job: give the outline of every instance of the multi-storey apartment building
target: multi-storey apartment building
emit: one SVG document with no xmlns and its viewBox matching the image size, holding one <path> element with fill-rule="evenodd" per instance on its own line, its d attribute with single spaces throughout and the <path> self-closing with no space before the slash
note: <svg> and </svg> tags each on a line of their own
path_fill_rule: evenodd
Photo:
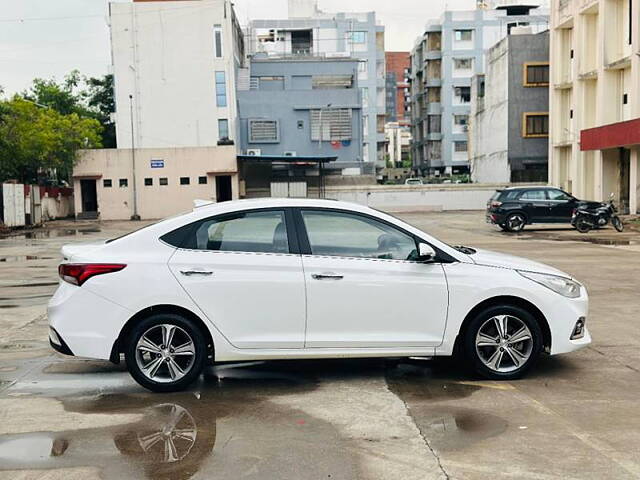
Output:
<svg viewBox="0 0 640 480">
<path fill-rule="evenodd" d="M 409 93 L 408 74 L 410 63 L 410 52 L 385 52 L 386 72 L 386 122 L 396 122 L 403 126 L 408 126 L 410 123 L 407 114 L 407 102 L 409 98 Z"/>
<path fill-rule="evenodd" d="M 237 128 L 236 120 L 237 114 L 235 87 L 237 69 L 245 62 L 244 39 L 230 0 L 157 1 L 135 0 L 130 3 L 110 3 L 111 44 L 115 90 L 117 144 L 121 148 L 146 148 L 212 146 L 235 140 Z"/>
<path fill-rule="evenodd" d="M 255 55 L 250 62 L 250 81 L 238 89 L 240 124 L 240 145 L 242 152 L 251 151 L 255 154 L 275 156 L 279 155 L 292 156 L 336 156 L 338 161 L 328 164 L 327 169 L 359 168 L 361 164 L 354 160 L 362 157 L 362 132 L 361 97 L 358 89 L 357 74 L 358 60 L 350 58 L 340 58 L 332 59 L 307 57 L 300 59 L 295 57 L 269 58 L 263 55 Z"/>
<path fill-rule="evenodd" d="M 496 9 L 477 8 L 471 11 L 446 11 L 439 20 L 429 21 L 411 53 L 411 118 L 413 142 L 412 155 L 415 170 L 424 173 L 465 173 L 469 171 L 467 126 L 470 109 L 472 76 L 484 72 L 484 51 L 507 35 L 512 27 L 525 25 L 530 27 L 533 34 L 548 29 L 548 10 L 532 7 L 530 2 L 519 4 L 501 2 Z"/>
<path fill-rule="evenodd" d="M 626 211 L 637 212 L 640 207 L 638 199 L 638 165 L 640 152 L 640 9 L 637 0 L 553 0 L 551 12 L 551 38 L 550 61 L 551 66 L 550 113 L 550 182 L 565 189 L 579 197 L 602 200 L 612 193 Z"/>
<path fill-rule="evenodd" d="M 471 112 L 469 120 L 469 153 L 472 181 L 481 183 L 502 182 L 547 182 L 549 86 L 549 31 L 533 34 L 528 33 L 529 27 L 513 28 L 510 34 L 487 51 L 485 73 L 474 77 L 471 87 Z"/>
<path fill-rule="evenodd" d="M 252 20 L 246 32 L 248 50 L 250 54 L 264 53 L 270 58 L 293 56 L 315 58 L 354 58 L 358 60 L 357 79 L 362 99 L 362 125 L 363 130 L 362 143 L 362 157 L 352 159 L 362 164 L 361 173 L 373 173 L 375 167 L 384 167 L 385 82 L 384 27 L 377 24 L 374 12 L 360 13 L 327 13 L 319 11 L 314 0 L 290 0 L 289 5 L 290 18 L 281 20 Z"/>
</svg>

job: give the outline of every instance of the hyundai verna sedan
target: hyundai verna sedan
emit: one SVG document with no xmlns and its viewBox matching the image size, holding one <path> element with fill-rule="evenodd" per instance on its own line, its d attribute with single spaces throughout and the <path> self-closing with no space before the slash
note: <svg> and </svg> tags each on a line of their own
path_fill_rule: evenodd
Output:
<svg viewBox="0 0 640 480">
<path fill-rule="evenodd" d="M 62 353 L 119 362 L 122 354 L 133 379 L 150 390 L 164 392 L 187 388 L 211 362 L 299 358 L 445 356 L 460 354 L 479 375 L 492 379 L 515 379 L 530 370 L 540 353 L 561 354 L 586 346 L 592 341 L 585 324 L 589 299 L 585 288 L 569 275 L 545 265 L 517 257 L 463 247 L 453 247 L 396 218 L 364 206 L 328 200 L 294 199 L 259 199 L 198 206 L 192 212 L 156 223 L 124 236 L 106 242 L 68 245 L 62 248 L 63 261 L 59 267 L 61 282 L 48 307 L 51 346 Z"/>
</svg>

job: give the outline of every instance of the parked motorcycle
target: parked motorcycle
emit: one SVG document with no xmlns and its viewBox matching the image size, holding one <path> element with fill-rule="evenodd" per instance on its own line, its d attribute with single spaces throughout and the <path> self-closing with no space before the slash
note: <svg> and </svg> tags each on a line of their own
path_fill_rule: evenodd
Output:
<svg viewBox="0 0 640 480">
<path fill-rule="evenodd" d="M 593 229 L 604 227 L 610 222 L 618 232 L 622 232 L 624 228 L 623 224 L 617 214 L 617 209 L 614 203 L 612 193 L 608 202 L 604 202 L 599 206 L 595 208 L 590 208 L 587 206 L 580 206 L 573 211 L 571 223 L 580 233 L 586 233 Z"/>
</svg>

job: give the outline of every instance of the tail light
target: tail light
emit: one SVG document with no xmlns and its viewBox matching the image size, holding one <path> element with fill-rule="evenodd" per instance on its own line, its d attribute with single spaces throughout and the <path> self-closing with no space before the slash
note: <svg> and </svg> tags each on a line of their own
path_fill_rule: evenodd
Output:
<svg viewBox="0 0 640 480">
<path fill-rule="evenodd" d="M 496 208 L 501 206 L 502 204 L 502 202 L 494 200 L 495 201 L 491 201 L 490 205 L 492 208 Z"/>
<path fill-rule="evenodd" d="M 126 264 L 75 264 L 60 264 L 58 269 L 60 278 L 69 283 L 80 286 L 93 276 L 116 272 L 125 268 Z"/>
</svg>

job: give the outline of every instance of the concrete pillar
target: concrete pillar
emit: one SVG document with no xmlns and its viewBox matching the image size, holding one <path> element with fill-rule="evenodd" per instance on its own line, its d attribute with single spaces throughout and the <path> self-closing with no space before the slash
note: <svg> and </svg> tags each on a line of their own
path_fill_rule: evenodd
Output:
<svg viewBox="0 0 640 480">
<path fill-rule="evenodd" d="M 603 156 L 601 150 L 595 150 L 594 153 L 593 167 L 594 169 L 594 185 L 593 192 L 594 196 L 593 200 L 598 201 L 603 201 Z"/>
<path fill-rule="evenodd" d="M 631 148 L 630 157 L 629 180 L 629 211 L 633 214 L 640 211 L 640 206 L 638 202 L 638 168 L 640 160 L 640 147 Z"/>
</svg>

